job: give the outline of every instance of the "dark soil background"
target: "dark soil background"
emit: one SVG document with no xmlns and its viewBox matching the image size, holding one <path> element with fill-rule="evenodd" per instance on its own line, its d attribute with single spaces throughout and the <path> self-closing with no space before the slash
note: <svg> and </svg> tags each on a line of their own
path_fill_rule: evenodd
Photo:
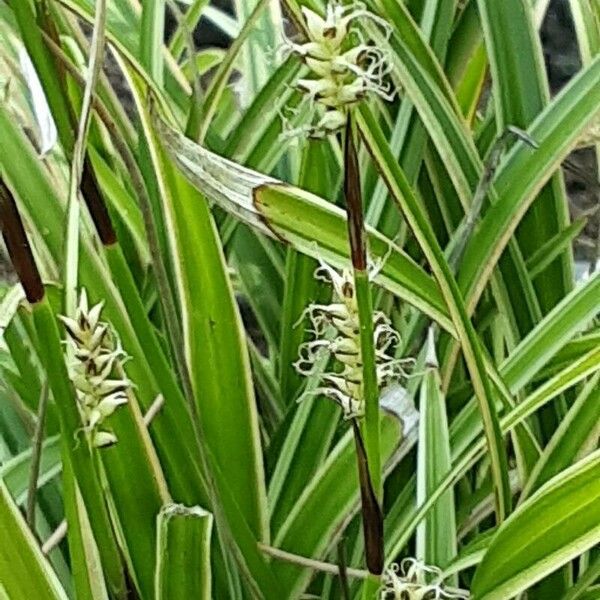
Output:
<svg viewBox="0 0 600 600">
<path fill-rule="evenodd" d="M 595 253 L 595 244 L 600 226 L 600 196 L 598 185 L 597 163 L 593 150 L 587 149 L 574 152 L 565 169 L 565 178 L 570 201 L 570 207 L 573 218 L 588 215 L 588 223 L 581 236 L 576 241 L 575 248 L 576 258 L 585 261 L 591 260 Z M 552 93 L 558 92 L 580 68 L 580 60 L 570 12 L 567 0 L 552 0 L 541 33 L 543 47 Z M 203 20 L 194 35 L 196 43 L 200 46 L 227 46 L 228 40 L 207 22 Z M 12 273 L 5 256 L 4 250 L 0 243 L 0 280 L 12 279 Z M 122 94 L 124 103 L 129 103 L 128 91 L 121 82 L 117 82 L 116 88 Z M 167 36 L 174 25 L 173 18 L 167 17 Z M 226 0 L 221 0 L 216 3 L 223 9 L 230 3 Z"/>
<path fill-rule="evenodd" d="M 574 152 L 564 170 L 572 218 L 588 215 L 588 223 L 575 245 L 575 256 L 582 261 L 592 261 L 596 251 L 595 247 L 600 227 L 600 194 L 598 184 L 597 162 L 593 149 L 585 149 Z M 552 93 L 558 92 L 580 68 L 580 60 L 575 33 L 567 0 L 552 0 L 541 33 L 545 59 Z"/>
</svg>

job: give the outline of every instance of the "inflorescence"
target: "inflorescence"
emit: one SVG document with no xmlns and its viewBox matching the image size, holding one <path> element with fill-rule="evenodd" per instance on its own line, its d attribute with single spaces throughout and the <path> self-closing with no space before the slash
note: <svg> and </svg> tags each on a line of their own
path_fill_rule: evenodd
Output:
<svg viewBox="0 0 600 600">
<path fill-rule="evenodd" d="M 295 364 L 297 371 L 304 376 L 312 374 L 314 366 L 322 352 L 328 352 L 337 362 L 336 370 L 322 374 L 321 386 L 314 390 L 311 395 L 323 395 L 333 400 L 341 406 L 345 419 L 358 418 L 364 416 L 363 369 L 361 354 L 359 318 L 352 273 L 345 269 L 341 274 L 324 263 L 314 272 L 317 278 L 332 284 L 334 292 L 333 303 L 326 305 L 312 303 L 303 314 L 308 315 L 311 325 L 314 339 L 301 345 L 298 360 Z M 406 376 L 405 368 L 414 362 L 413 359 L 398 359 L 393 356 L 392 351 L 399 341 L 399 335 L 393 328 L 387 316 L 382 311 L 374 311 L 374 336 L 377 378 L 380 389 Z"/>
<path fill-rule="evenodd" d="M 297 86 L 318 109 L 318 115 L 315 123 L 286 131 L 287 137 L 304 133 L 316 139 L 339 131 L 345 124 L 348 109 L 371 93 L 387 101 L 392 100 L 395 94 L 385 77 L 390 71 L 384 50 L 366 42 L 359 28 L 354 26 L 358 19 L 369 20 L 379 26 L 389 35 L 389 25 L 379 17 L 368 11 L 362 3 L 355 3 L 350 5 L 328 4 L 325 19 L 306 7 L 302 7 L 308 39 L 305 43 L 297 44 L 286 38 L 284 44 L 285 53 L 297 55 L 310 69 L 312 77 L 298 80 Z"/>
<path fill-rule="evenodd" d="M 128 402 L 128 391 L 133 385 L 123 374 L 122 365 L 127 358 L 109 324 L 100 320 L 103 302 L 89 308 L 86 291 L 82 290 L 74 318 L 59 316 L 67 332 L 69 349 L 67 353 L 69 365 L 70 376 L 77 394 L 77 403 L 82 422 L 82 429 L 94 447 L 102 447 L 114 444 L 117 440 L 115 434 L 101 427 L 105 419 L 119 407 Z M 120 371 L 120 375 L 114 378 L 115 371 Z"/>
<path fill-rule="evenodd" d="M 393 564 L 386 572 L 384 576 L 384 583 L 380 593 L 380 600 L 465 600 L 469 598 L 469 594 L 466 590 L 448 588 L 444 584 L 441 570 L 436 567 L 427 566 L 411 557 L 403 560 L 400 564 Z M 426 579 L 430 579 L 430 583 L 426 583 Z"/>
</svg>

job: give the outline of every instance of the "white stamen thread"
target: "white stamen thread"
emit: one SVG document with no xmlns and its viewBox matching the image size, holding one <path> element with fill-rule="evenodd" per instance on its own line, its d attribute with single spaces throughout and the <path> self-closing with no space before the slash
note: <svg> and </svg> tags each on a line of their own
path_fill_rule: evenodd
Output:
<svg viewBox="0 0 600 600">
<path fill-rule="evenodd" d="M 118 442 L 115 434 L 101 427 L 105 419 L 119 407 L 128 401 L 128 390 L 133 386 L 127 378 L 114 378 L 114 372 L 122 366 L 127 357 L 108 323 L 99 321 L 104 302 L 97 304 L 90 308 L 86 292 L 82 290 L 74 318 L 60 316 L 68 335 L 68 344 L 71 350 L 67 354 L 69 361 L 69 373 L 77 394 L 77 403 L 82 422 L 82 430 L 94 447 L 104 447 Z"/>
<path fill-rule="evenodd" d="M 390 27 L 384 20 L 368 11 L 361 2 L 346 6 L 328 4 L 325 19 L 306 7 L 302 8 L 309 40 L 305 43 L 297 44 L 286 38 L 283 46 L 286 54 L 294 54 L 301 58 L 309 68 L 313 77 L 298 80 L 297 87 L 317 108 L 317 118 L 315 123 L 295 128 L 284 127 L 284 137 L 306 134 L 314 138 L 322 138 L 339 130 L 344 126 L 348 109 L 371 93 L 387 101 L 394 99 L 395 93 L 385 78 L 390 69 L 383 50 L 365 42 L 360 31 L 352 25 L 359 19 L 368 19 L 380 27 L 389 35 Z"/>
<path fill-rule="evenodd" d="M 301 345 L 298 360 L 294 365 L 297 371 L 304 376 L 312 374 L 315 363 L 323 352 L 329 352 L 342 368 L 323 374 L 321 385 L 310 393 L 313 395 L 323 395 L 333 400 L 342 408 L 345 419 L 364 417 L 364 401 L 359 319 L 352 274 L 349 270 L 344 270 L 341 274 L 323 262 L 314 274 L 318 278 L 332 284 L 334 289 L 333 302 L 327 305 L 313 303 L 307 308 L 304 314 L 308 316 L 311 324 L 310 331 L 315 338 Z M 387 316 L 380 311 L 374 311 L 374 337 L 377 379 L 380 389 L 385 387 L 407 376 L 406 368 L 414 364 L 414 359 L 396 359 L 391 352 L 400 339 L 398 333 L 394 330 Z"/>
<path fill-rule="evenodd" d="M 380 593 L 380 600 L 441 600 L 448 599 L 465 600 L 469 598 L 469 594 L 466 590 L 456 589 L 451 589 L 445 586 L 442 577 L 442 573 L 439 568 L 425 565 L 413 558 L 406 558 L 399 564 L 394 564 L 384 573 L 384 583 Z M 426 583 L 427 578 L 431 579 L 431 583 Z"/>
</svg>

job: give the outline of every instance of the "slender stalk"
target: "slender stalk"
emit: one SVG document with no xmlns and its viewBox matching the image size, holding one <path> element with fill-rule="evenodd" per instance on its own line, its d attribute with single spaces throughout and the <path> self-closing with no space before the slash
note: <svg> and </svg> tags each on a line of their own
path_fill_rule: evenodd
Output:
<svg viewBox="0 0 600 600">
<path fill-rule="evenodd" d="M 85 86 L 76 138 L 72 154 L 69 185 L 69 194 L 67 208 L 67 219 L 63 281 L 64 287 L 64 301 L 65 313 L 71 316 L 74 312 L 76 305 L 79 258 L 79 242 L 80 210 L 78 192 L 81 185 L 86 153 L 85 148 L 91 120 L 92 104 L 96 85 L 103 63 L 105 39 L 104 34 L 106 19 L 106 0 L 98 0 L 96 6 L 92 39 L 88 67 L 88 75 Z"/>
<path fill-rule="evenodd" d="M 40 467 L 46 412 L 49 394 L 48 383 L 46 379 L 43 384 L 39 400 L 36 428 L 34 434 L 29 482 L 27 495 L 26 518 L 28 524 L 31 530 L 35 532 L 35 515 L 37 486 Z"/>
<path fill-rule="evenodd" d="M 383 516 L 381 510 L 383 491 L 380 443 L 379 394 L 376 369 L 372 301 L 369 281 L 366 239 L 358 158 L 356 143 L 356 129 L 350 112 L 348 119 L 344 139 L 344 193 L 348 218 L 348 231 L 360 330 L 360 339 L 362 370 L 362 390 L 365 406 L 364 422 L 360 428 L 354 419 L 352 423 L 355 439 L 360 486 L 366 561 L 370 574 L 363 587 L 363 598 L 373 597 L 380 585 L 379 578 L 383 571 L 384 561 L 383 536 Z"/>
<path fill-rule="evenodd" d="M 348 581 L 347 566 L 345 542 L 345 539 L 343 539 L 337 544 L 338 558 L 339 572 L 341 593 L 343 600 L 351 600 L 350 591 Z"/>
<path fill-rule="evenodd" d="M 382 495 L 382 485 L 380 445 L 379 394 L 376 370 L 374 340 L 372 300 L 370 289 L 366 245 L 366 240 L 358 159 L 356 147 L 356 135 L 352 117 L 349 116 L 345 134 L 344 157 L 345 162 L 344 177 L 344 193 L 348 218 L 348 230 L 354 279 L 354 285 L 358 309 L 360 329 L 361 356 L 363 372 L 363 392 L 365 404 L 365 416 L 362 431 L 372 485 L 379 500 Z"/>
<path fill-rule="evenodd" d="M 338 565 L 333 564 L 308 558 L 285 551 L 265 544 L 259 543 L 258 545 L 261 551 L 270 556 L 279 560 L 291 563 L 318 571 L 335 575 L 340 575 L 340 569 Z M 361 579 L 366 579 L 369 575 L 367 571 L 348 567 L 346 567 L 346 576 Z"/>
</svg>

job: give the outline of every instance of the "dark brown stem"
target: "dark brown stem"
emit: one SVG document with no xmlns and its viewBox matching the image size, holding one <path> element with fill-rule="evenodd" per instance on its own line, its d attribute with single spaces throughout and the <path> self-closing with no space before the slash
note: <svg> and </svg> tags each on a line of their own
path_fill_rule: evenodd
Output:
<svg viewBox="0 0 600 600">
<path fill-rule="evenodd" d="M 45 294 L 41 278 L 19 213 L 13 195 L 2 179 L 0 179 L 0 222 L 4 239 L 9 256 L 29 302 L 33 304 L 42 300 Z"/>
<path fill-rule="evenodd" d="M 108 246 L 117 243 L 117 237 L 105 202 L 99 189 L 89 158 L 87 154 L 84 160 L 81 183 L 81 190 L 92 219 L 97 230 L 100 239 L 103 245 Z"/>
<path fill-rule="evenodd" d="M 345 166 L 344 193 L 348 218 L 348 230 L 350 245 L 351 258 L 354 269 L 361 271 L 367 271 L 367 263 L 366 244 L 364 236 L 364 222 L 358 158 L 350 116 L 347 122 L 345 134 L 344 157 Z"/>
<path fill-rule="evenodd" d="M 366 565 L 371 574 L 382 575 L 384 567 L 384 528 L 382 512 L 376 495 L 371 482 L 367 460 L 367 456 L 359 427 L 355 419 L 352 419 L 357 458 L 359 480 L 361 499 Z"/>
</svg>

